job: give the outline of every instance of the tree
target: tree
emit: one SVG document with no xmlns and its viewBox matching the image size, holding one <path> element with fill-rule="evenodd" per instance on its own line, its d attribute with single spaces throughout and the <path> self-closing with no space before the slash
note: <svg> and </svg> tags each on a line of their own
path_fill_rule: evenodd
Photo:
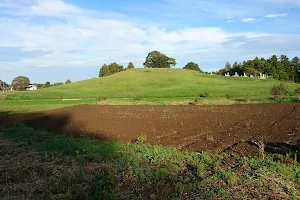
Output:
<svg viewBox="0 0 300 200">
<path fill-rule="evenodd" d="M 189 64 L 188 62 L 184 68 L 183 66 L 183 69 L 187 69 L 191 70 L 200 71 L 202 72 L 200 69 L 198 64 L 193 62 L 189 62 Z"/>
<path fill-rule="evenodd" d="M 72 83 L 70 79 L 68 79 L 65 83 L 65 84 L 69 84 Z"/>
<path fill-rule="evenodd" d="M 50 82 L 46 82 L 44 86 L 46 87 L 44 88 L 47 88 L 51 86 L 51 83 Z"/>
<path fill-rule="evenodd" d="M 232 67 L 229 71 L 231 75 L 235 75 L 235 73 L 237 73 L 241 75 L 244 74 L 245 71 L 244 70 L 241 63 L 239 63 L 235 62 L 232 66 Z"/>
<path fill-rule="evenodd" d="M 272 86 L 270 90 L 270 94 L 273 96 L 275 100 L 280 101 L 284 96 L 287 91 L 286 87 L 282 84 L 278 85 L 276 85 Z"/>
<path fill-rule="evenodd" d="M 169 68 L 176 65 L 176 60 L 173 58 L 171 58 L 157 51 L 151 51 L 146 58 L 146 60 L 144 64 L 145 68 Z"/>
<path fill-rule="evenodd" d="M 44 87 L 44 84 L 42 84 L 38 83 L 37 86 L 38 90 L 39 89 Z"/>
<path fill-rule="evenodd" d="M 108 76 L 110 75 L 110 71 L 108 65 L 104 64 L 103 64 L 99 72 L 99 77 L 103 77 Z"/>
<path fill-rule="evenodd" d="M 231 68 L 231 64 L 228 62 L 226 62 L 225 67 L 225 69 L 229 71 Z"/>
<path fill-rule="evenodd" d="M 135 68 L 132 62 L 129 62 L 127 68 L 127 69 L 131 69 Z"/>
<path fill-rule="evenodd" d="M 59 82 L 55 83 L 52 85 L 55 86 L 63 85 L 65 83 Z"/>
<path fill-rule="evenodd" d="M 25 89 L 30 82 L 29 78 L 28 78 L 24 76 L 19 76 L 15 78 L 14 78 L 12 82 L 12 87 L 14 90 L 18 90 L 20 91 L 25 90 Z"/>
<path fill-rule="evenodd" d="M 115 62 L 113 63 L 112 63 L 108 66 L 110 73 L 110 74 L 114 74 L 119 72 L 124 71 L 124 67 L 123 66 L 118 64 Z"/>
<path fill-rule="evenodd" d="M 295 73 L 295 82 L 300 82 L 300 61 L 299 57 L 294 57 L 291 62 L 291 66 Z"/>
<path fill-rule="evenodd" d="M 103 77 L 111 75 L 119 72 L 124 71 L 124 67 L 123 66 L 118 64 L 114 62 L 114 63 L 109 64 L 111 65 L 105 65 L 107 64 L 102 65 L 102 66 L 99 72 L 99 77 Z"/>
<path fill-rule="evenodd" d="M 232 66 L 228 61 L 224 68 L 218 71 L 218 74 L 223 75 L 228 72 L 233 76 L 236 71 L 240 74 L 246 73 L 248 75 L 252 75 L 257 76 L 261 73 L 271 76 L 277 80 L 290 80 L 296 82 L 300 82 L 300 63 L 298 57 L 293 58 L 290 62 L 289 58 L 285 55 L 281 55 L 279 59 L 276 55 L 272 55 L 269 59 L 260 58 L 256 57 L 252 60 L 243 61 L 242 63 L 235 62 Z"/>
<path fill-rule="evenodd" d="M 3 90 L 5 90 L 9 88 L 9 85 L 5 82 L 0 80 L 0 91 Z"/>
</svg>

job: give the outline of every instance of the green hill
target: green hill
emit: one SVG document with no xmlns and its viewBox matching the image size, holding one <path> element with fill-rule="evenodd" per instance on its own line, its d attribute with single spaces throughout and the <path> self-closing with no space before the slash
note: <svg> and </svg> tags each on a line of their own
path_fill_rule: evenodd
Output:
<svg viewBox="0 0 300 200">
<path fill-rule="evenodd" d="M 194 71 L 179 69 L 132 69 L 107 77 L 81 81 L 70 84 L 32 91 L 18 92 L 13 92 L 5 98 L 9 100 L 27 100 L 50 99 L 66 99 L 83 98 L 81 99 L 96 98 L 100 96 L 111 98 L 133 98 L 138 95 L 144 98 L 167 98 L 198 97 L 199 94 L 207 92 L 211 98 L 220 98 L 224 97 L 228 94 L 232 97 L 249 97 L 253 98 L 258 97 L 260 98 L 269 97 L 269 90 L 272 85 L 279 84 L 281 81 L 271 80 L 264 80 L 240 77 L 227 77 L 205 74 Z M 292 93 L 300 84 L 286 82 L 284 83 Z"/>
</svg>

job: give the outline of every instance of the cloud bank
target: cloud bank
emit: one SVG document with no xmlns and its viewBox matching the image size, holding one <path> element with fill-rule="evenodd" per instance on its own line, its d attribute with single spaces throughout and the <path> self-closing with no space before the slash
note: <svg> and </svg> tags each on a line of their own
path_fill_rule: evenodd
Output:
<svg viewBox="0 0 300 200">
<path fill-rule="evenodd" d="M 264 31 L 240 30 L 228 30 L 223 26 L 180 26 L 173 28 L 168 28 L 157 25 L 150 20 L 140 21 L 122 14 L 108 11 L 84 9 L 72 4 L 67 3 L 61 0 L 13 0 L 15 1 L 5 0 L 0 3 L 0 11 L 5 14 L 0 15 L 0 27 L 1 31 L 0 44 L 0 70 L 6 73 L 6 77 L 1 72 L 0 79 L 11 79 L 18 73 L 24 73 L 31 74 L 36 71 L 41 73 L 50 70 L 62 71 L 68 68 L 84 68 L 97 75 L 96 71 L 103 63 L 116 62 L 126 65 L 131 60 L 136 66 L 141 67 L 147 53 L 153 50 L 158 50 L 177 59 L 180 68 L 187 62 L 191 61 L 202 63 L 202 69 L 209 71 L 222 67 L 226 60 L 241 60 L 258 56 L 268 56 L 281 53 L 298 54 L 300 47 L 300 35 L 294 34 L 284 34 L 268 33 Z M 287 17 L 286 13 L 279 14 L 268 14 L 263 17 L 267 18 Z M 246 23 L 254 23 L 261 19 L 249 18 L 240 19 Z M 227 19 L 228 24 L 236 21 L 236 19 Z M 76 74 L 77 80 L 86 78 Z M 40 81 L 36 76 L 35 80 Z"/>
</svg>

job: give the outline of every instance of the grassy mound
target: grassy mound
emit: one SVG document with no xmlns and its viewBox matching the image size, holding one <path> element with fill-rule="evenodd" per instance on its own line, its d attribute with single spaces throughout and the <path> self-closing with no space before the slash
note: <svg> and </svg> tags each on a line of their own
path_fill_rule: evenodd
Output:
<svg viewBox="0 0 300 200">
<path fill-rule="evenodd" d="M 174 100 L 189 97 L 195 98 L 202 94 L 208 94 L 210 98 L 242 97 L 261 98 L 269 97 L 269 91 L 272 85 L 279 84 L 281 81 L 271 80 L 264 80 L 240 77 L 227 77 L 205 74 L 190 70 L 176 69 L 132 69 L 107 77 L 81 81 L 70 84 L 43 89 L 36 91 L 14 92 L 8 93 L 7 100 L 30 100 L 53 99 L 95 99 L 99 97 L 122 99 L 126 98 L 133 99 L 139 96 L 147 99 L 164 98 Z M 289 90 L 294 92 L 299 85 L 286 82 L 285 85 Z"/>
</svg>

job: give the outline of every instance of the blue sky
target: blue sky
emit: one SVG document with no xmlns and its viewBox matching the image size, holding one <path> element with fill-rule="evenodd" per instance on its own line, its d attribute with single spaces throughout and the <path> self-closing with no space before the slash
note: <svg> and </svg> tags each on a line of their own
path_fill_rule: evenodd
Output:
<svg viewBox="0 0 300 200">
<path fill-rule="evenodd" d="M 6 0 L 0 0 L 0 79 L 10 83 L 15 76 L 22 75 L 28 76 L 32 82 L 63 82 L 68 79 L 76 81 L 98 76 L 98 69 L 105 63 L 117 62 L 126 66 L 129 61 L 133 62 L 136 67 L 142 67 L 146 56 L 151 50 L 157 50 L 177 59 L 177 67 L 182 68 L 188 61 L 199 63 L 201 70 L 212 71 L 222 68 L 227 61 L 242 61 L 246 59 L 252 59 L 257 56 L 267 58 L 273 54 L 279 55 L 285 54 L 291 57 L 300 55 L 300 0 L 145 0 L 141 1 L 135 0 Z"/>
</svg>

